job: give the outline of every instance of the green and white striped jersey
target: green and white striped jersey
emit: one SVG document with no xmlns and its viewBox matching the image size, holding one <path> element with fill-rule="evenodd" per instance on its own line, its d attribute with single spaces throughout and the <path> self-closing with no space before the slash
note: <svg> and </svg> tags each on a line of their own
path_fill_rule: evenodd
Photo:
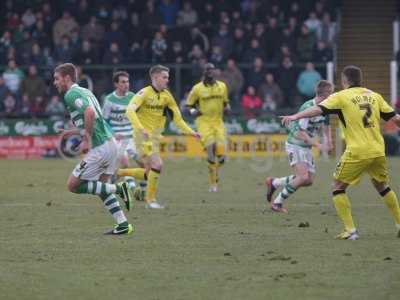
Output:
<svg viewBox="0 0 400 300">
<path fill-rule="evenodd" d="M 288 138 L 287 143 L 307 148 L 311 148 L 311 146 L 307 144 L 303 140 L 296 137 L 298 131 L 302 130 L 306 132 L 311 138 L 313 138 L 320 134 L 323 125 L 329 125 L 329 116 L 315 116 L 317 117 L 299 119 L 291 123 L 288 129 Z M 307 101 L 300 107 L 299 112 L 311 107 L 315 105 L 315 98 Z"/>
<path fill-rule="evenodd" d="M 126 95 L 121 97 L 117 95 L 115 91 L 106 96 L 103 106 L 103 115 L 107 122 L 113 130 L 114 135 L 118 134 L 124 139 L 132 138 L 132 127 L 130 122 L 126 115 L 126 109 L 134 95 L 136 95 L 132 92 L 127 92 Z"/>
<path fill-rule="evenodd" d="M 101 108 L 96 98 L 90 90 L 83 88 L 76 84 L 73 84 L 69 90 L 65 93 L 64 97 L 64 101 L 66 108 L 69 112 L 74 126 L 80 129 L 84 129 L 84 113 L 87 107 L 92 107 L 95 113 L 95 123 L 93 128 L 92 139 L 92 148 L 99 146 L 103 144 L 112 137 L 111 129 L 104 119 L 102 113 Z"/>
</svg>

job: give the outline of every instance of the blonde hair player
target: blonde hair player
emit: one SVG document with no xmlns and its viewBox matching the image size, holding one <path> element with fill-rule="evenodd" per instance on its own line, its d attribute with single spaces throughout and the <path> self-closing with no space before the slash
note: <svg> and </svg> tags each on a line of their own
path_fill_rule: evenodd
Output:
<svg viewBox="0 0 400 300">
<path fill-rule="evenodd" d="M 169 80 L 169 69 L 161 65 L 155 65 L 150 69 L 149 73 L 151 80 L 151 84 L 138 92 L 132 99 L 127 108 L 127 115 L 133 127 L 133 137 L 139 157 L 144 167 L 131 169 L 121 169 L 117 172 L 119 176 L 132 176 L 139 180 L 147 180 L 146 198 L 146 207 L 152 209 L 160 209 L 165 208 L 156 199 L 159 177 L 161 173 L 163 164 L 159 150 L 160 139 L 166 123 L 166 116 L 169 115 L 181 131 L 185 134 L 200 138 L 199 134 L 191 129 L 184 121 L 174 98 L 167 88 Z"/>
</svg>

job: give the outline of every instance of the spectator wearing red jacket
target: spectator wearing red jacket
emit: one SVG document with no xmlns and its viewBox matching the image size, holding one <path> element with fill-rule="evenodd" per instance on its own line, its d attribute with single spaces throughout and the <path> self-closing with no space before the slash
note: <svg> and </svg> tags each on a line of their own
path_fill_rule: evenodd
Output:
<svg viewBox="0 0 400 300">
<path fill-rule="evenodd" d="M 254 118 L 262 109 L 262 107 L 263 103 L 261 99 L 256 93 L 254 86 L 248 86 L 246 92 L 242 97 L 242 108 L 246 119 Z"/>
</svg>

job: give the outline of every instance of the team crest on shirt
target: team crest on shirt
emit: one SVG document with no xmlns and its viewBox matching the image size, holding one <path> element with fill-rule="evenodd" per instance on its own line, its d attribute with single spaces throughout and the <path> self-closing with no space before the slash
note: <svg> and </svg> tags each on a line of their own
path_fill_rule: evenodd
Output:
<svg viewBox="0 0 400 300">
<path fill-rule="evenodd" d="M 75 103 L 75 106 L 79 108 L 82 108 L 83 104 L 83 100 L 81 98 L 77 98 L 74 103 Z"/>
</svg>

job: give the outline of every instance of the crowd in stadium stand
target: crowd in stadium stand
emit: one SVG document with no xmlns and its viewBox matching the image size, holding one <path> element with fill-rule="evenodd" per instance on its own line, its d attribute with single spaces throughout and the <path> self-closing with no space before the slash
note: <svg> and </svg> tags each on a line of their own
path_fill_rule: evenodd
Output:
<svg viewBox="0 0 400 300">
<path fill-rule="evenodd" d="M 182 91 L 187 91 L 194 82 L 200 79 L 203 65 L 208 61 L 218 66 L 218 78 L 226 82 L 230 91 L 230 99 L 234 110 L 239 111 L 250 117 L 261 111 L 272 111 L 297 105 L 299 101 L 312 97 L 314 85 L 324 74 L 315 68 L 333 59 L 333 47 L 337 32 L 335 20 L 336 1 L 323 0 L 304 0 L 300 1 L 280 0 L 217 0 L 211 1 L 181 0 L 95 0 L 33 1 L 3 0 L 0 5 L 3 18 L 0 22 L 1 33 L 0 42 L 0 64 L 3 68 L 0 80 L 0 115 L 24 117 L 49 115 L 55 118 L 63 116 L 64 110 L 62 102 L 52 86 L 52 69 L 60 62 L 72 62 L 80 66 L 80 84 L 93 90 L 99 98 L 112 89 L 111 76 L 114 66 L 141 64 L 183 64 Z M 145 70 L 132 69 L 132 74 L 135 90 L 144 85 L 146 78 Z M 92 69 L 93 65 L 112 66 L 105 70 Z"/>
</svg>

